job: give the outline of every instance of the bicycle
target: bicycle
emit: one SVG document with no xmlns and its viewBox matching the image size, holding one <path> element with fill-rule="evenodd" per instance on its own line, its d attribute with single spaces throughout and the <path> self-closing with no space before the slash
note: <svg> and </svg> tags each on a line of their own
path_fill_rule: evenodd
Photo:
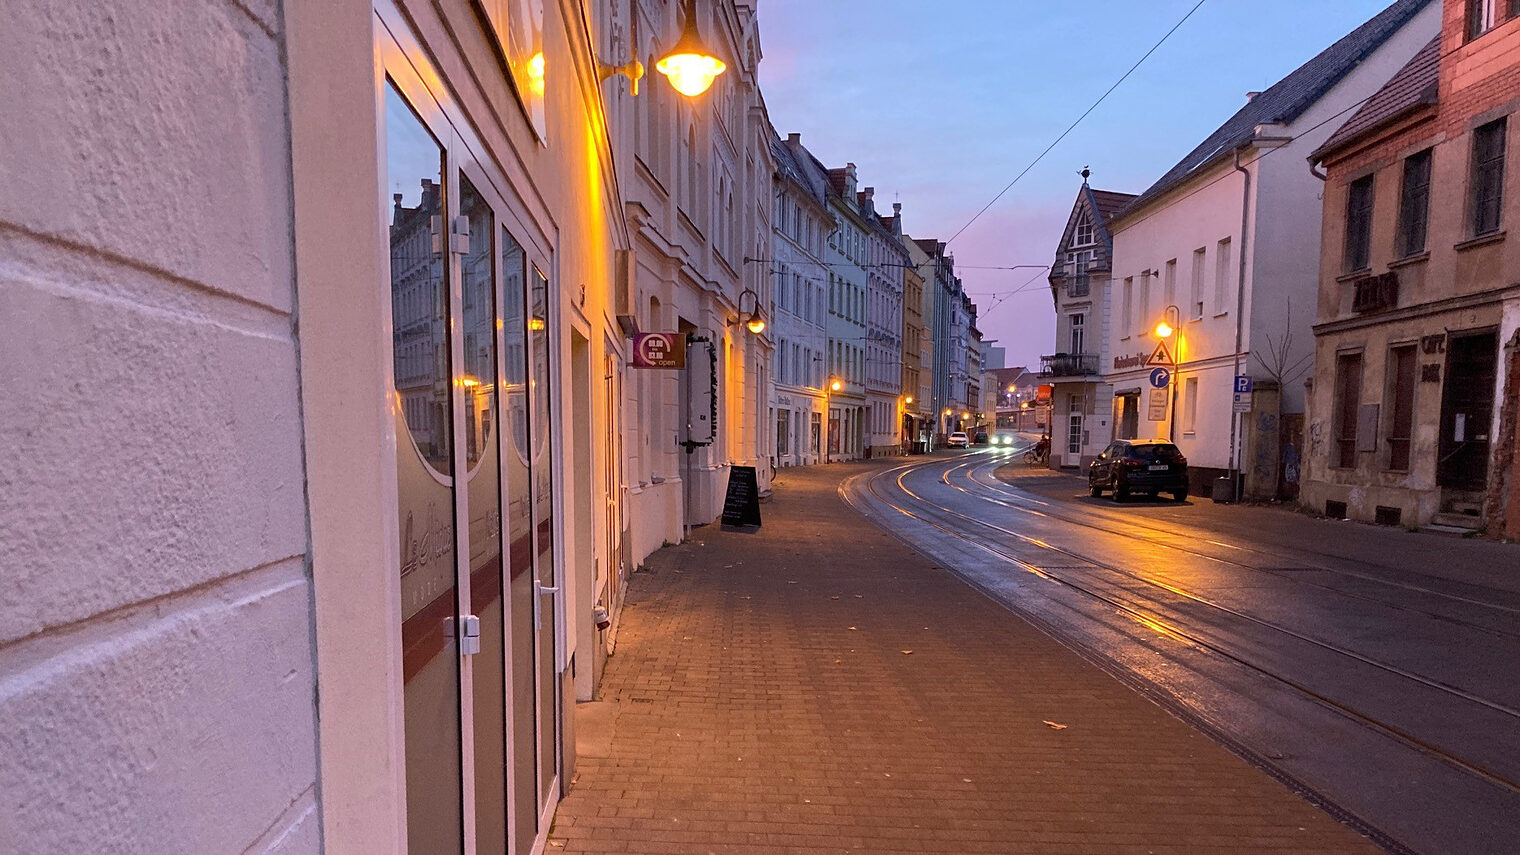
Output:
<svg viewBox="0 0 1520 855">
<path fill-rule="evenodd" d="M 1032 466 L 1042 466 L 1048 464 L 1049 456 L 1049 448 L 1037 446 L 1031 448 L 1024 453 L 1023 459 L 1026 464 Z"/>
</svg>

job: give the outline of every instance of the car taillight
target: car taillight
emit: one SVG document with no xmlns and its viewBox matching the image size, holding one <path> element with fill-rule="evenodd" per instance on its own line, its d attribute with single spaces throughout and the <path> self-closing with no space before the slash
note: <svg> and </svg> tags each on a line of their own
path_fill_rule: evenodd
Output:
<svg viewBox="0 0 1520 855">
<path fill-rule="evenodd" d="M 1121 467 L 1128 468 L 1137 468 L 1144 465 L 1144 461 L 1136 458 L 1121 458 L 1118 462 Z"/>
</svg>

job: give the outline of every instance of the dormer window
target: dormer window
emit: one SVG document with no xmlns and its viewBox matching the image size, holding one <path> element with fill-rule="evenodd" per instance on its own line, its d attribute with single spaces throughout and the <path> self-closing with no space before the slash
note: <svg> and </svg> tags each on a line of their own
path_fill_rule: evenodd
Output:
<svg viewBox="0 0 1520 855">
<path fill-rule="evenodd" d="M 1078 247 L 1087 246 L 1095 243 L 1095 231 L 1091 219 L 1087 213 L 1083 212 L 1079 219 L 1074 233 L 1073 246 Z"/>
</svg>

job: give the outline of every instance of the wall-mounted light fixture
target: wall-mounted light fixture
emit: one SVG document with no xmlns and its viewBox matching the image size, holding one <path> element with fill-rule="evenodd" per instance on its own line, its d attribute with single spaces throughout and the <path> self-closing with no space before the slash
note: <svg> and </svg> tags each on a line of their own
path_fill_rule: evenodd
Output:
<svg viewBox="0 0 1520 855">
<path fill-rule="evenodd" d="M 697 30 L 695 0 L 685 0 L 684 9 L 685 21 L 681 35 L 676 42 L 655 64 L 656 70 L 665 75 L 674 89 L 684 95 L 694 97 L 703 94 L 726 69 L 726 64 L 705 44 Z M 631 80 L 630 93 L 636 97 L 639 92 L 639 81 L 645 74 L 645 68 L 636 55 L 624 64 L 598 63 L 600 80 L 621 74 Z M 632 43 L 637 46 L 636 26 L 638 15 L 634 12 L 635 31 Z"/>
<path fill-rule="evenodd" d="M 656 70 L 665 75 L 677 91 L 690 97 L 694 97 L 705 92 L 720 74 L 726 70 L 726 64 L 714 55 L 702 40 L 697 30 L 695 0 L 686 0 L 684 12 L 686 21 L 681 36 L 675 44 L 656 64 Z"/>
<path fill-rule="evenodd" d="M 739 320 L 751 333 L 758 335 L 766 329 L 766 322 L 759 304 L 758 294 L 752 289 L 746 288 L 740 293 L 738 302 Z M 750 306 L 747 312 L 745 308 L 745 294 L 750 296 Z"/>
</svg>

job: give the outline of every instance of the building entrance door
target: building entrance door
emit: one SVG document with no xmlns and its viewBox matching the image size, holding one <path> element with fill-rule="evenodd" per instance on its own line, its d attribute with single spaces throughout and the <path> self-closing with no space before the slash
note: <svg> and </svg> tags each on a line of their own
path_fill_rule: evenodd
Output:
<svg viewBox="0 0 1520 855">
<path fill-rule="evenodd" d="M 395 538 L 399 545 L 400 624 L 407 838 L 409 853 L 528 854 L 543 846 L 558 791 L 562 625 L 556 555 L 550 364 L 552 319 L 545 255 L 513 237 L 527 230 L 503 193 L 506 183 L 475 154 L 478 145 L 444 108 L 394 42 L 383 42 L 383 180 L 388 204 L 390 329 L 385 335 L 392 353 L 389 398 L 394 426 L 397 485 Z"/>
<path fill-rule="evenodd" d="M 1067 434 L 1065 438 L 1062 465 L 1080 467 L 1083 439 L 1085 397 L 1081 395 L 1071 395 L 1070 400 L 1067 429 Z M 1052 436 L 1052 443 L 1057 440 Z"/>
<path fill-rule="evenodd" d="M 1447 344 L 1447 360 L 1443 390 L 1437 477 L 1438 484 L 1448 491 L 1481 491 L 1486 486 L 1497 366 L 1497 335 L 1493 330 L 1476 333 L 1451 335 Z"/>
<path fill-rule="evenodd" d="M 1134 394 L 1127 394 L 1119 397 L 1118 438 L 1123 439 L 1133 439 L 1138 437 L 1138 427 L 1139 397 L 1138 392 Z"/>
</svg>

